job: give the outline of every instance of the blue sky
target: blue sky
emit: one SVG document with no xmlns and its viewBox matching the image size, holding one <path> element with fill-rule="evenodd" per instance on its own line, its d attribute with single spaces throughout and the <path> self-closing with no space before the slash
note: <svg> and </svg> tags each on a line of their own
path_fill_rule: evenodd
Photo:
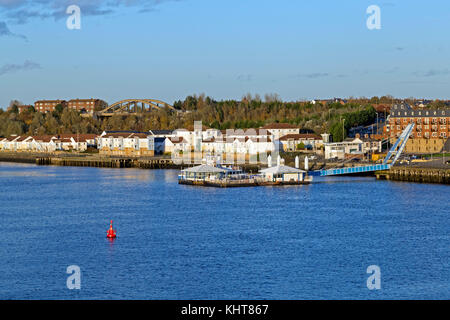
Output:
<svg viewBox="0 0 450 320">
<path fill-rule="evenodd" d="M 446 1 L 386 0 L 299 1 L 239 0 L 164 0 L 152 1 L 130 0 L 0 0 L 0 107 L 5 108 L 13 98 L 29 104 L 39 99 L 101 98 L 111 103 L 124 98 L 158 98 L 170 103 L 194 93 L 204 93 L 217 99 L 240 98 L 248 92 L 254 94 L 277 93 L 285 100 L 337 97 L 385 95 L 389 94 L 400 97 L 450 98 L 450 3 Z M 73 3 L 81 7 L 81 30 L 67 30 L 65 9 Z M 381 30 L 368 30 L 366 8 L 373 3 L 381 8 Z"/>
</svg>

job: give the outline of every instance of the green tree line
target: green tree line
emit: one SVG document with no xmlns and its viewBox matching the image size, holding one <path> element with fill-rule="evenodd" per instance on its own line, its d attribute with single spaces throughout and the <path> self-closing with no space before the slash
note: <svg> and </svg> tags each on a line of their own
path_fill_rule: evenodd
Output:
<svg viewBox="0 0 450 320">
<path fill-rule="evenodd" d="M 82 117 L 80 113 L 74 110 L 57 106 L 53 112 L 44 114 L 36 111 L 31 107 L 20 113 L 15 103 L 6 111 L 0 109 L 0 135 L 23 134 L 36 135 L 66 133 L 100 133 L 104 130 L 124 130 L 147 131 L 151 129 L 161 129 L 192 128 L 194 121 L 202 120 L 203 124 L 210 127 L 220 129 L 235 129 L 257 128 L 269 123 L 277 122 L 294 124 L 307 131 L 319 133 L 330 132 L 339 139 L 339 127 L 341 118 L 346 118 L 345 124 L 346 130 L 353 126 L 368 124 L 375 117 L 375 112 L 369 101 L 350 100 L 346 103 L 315 103 L 302 101 L 292 102 L 284 102 L 275 94 L 265 96 L 264 101 L 257 95 L 253 97 L 249 94 L 245 96 L 240 100 L 225 100 L 217 101 L 203 94 L 189 96 L 182 100 L 177 101 L 172 105 L 182 112 L 177 113 L 168 109 L 156 110 L 140 115 L 121 116 L 117 115 L 103 119 L 98 119 Z"/>
</svg>

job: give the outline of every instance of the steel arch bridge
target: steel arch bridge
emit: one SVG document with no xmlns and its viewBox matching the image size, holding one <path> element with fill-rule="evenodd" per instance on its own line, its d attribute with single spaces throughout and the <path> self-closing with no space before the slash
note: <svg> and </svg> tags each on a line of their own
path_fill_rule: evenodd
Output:
<svg viewBox="0 0 450 320">
<path fill-rule="evenodd" d="M 106 117 L 116 115 L 125 115 L 145 113 L 154 109 L 158 110 L 162 110 L 166 108 L 170 110 L 176 112 L 180 112 L 171 105 L 160 100 L 154 99 L 126 99 L 114 103 L 110 105 L 106 108 L 98 112 L 98 116 Z"/>
</svg>

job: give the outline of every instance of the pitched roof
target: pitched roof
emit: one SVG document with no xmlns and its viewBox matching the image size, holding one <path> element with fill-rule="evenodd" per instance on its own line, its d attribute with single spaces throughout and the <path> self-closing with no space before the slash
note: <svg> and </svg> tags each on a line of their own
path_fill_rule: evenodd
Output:
<svg viewBox="0 0 450 320">
<path fill-rule="evenodd" d="M 69 103 L 74 102 L 92 102 L 99 101 L 99 99 L 91 98 L 89 99 L 72 99 L 68 101 Z"/>
<path fill-rule="evenodd" d="M 29 138 L 33 138 L 30 136 L 26 136 L 26 135 L 24 136 L 19 136 L 19 138 L 14 141 L 19 142 L 20 142 L 24 141 Z"/>
<path fill-rule="evenodd" d="M 101 137 L 103 138 L 127 138 L 131 136 L 133 134 L 129 132 L 113 132 L 111 133 L 106 133 L 106 134 Z"/>
<path fill-rule="evenodd" d="M 39 100 L 34 102 L 36 103 L 34 104 L 39 103 L 62 103 L 67 101 L 63 100 Z"/>
<path fill-rule="evenodd" d="M 299 173 L 305 173 L 306 171 L 291 167 L 282 165 L 278 166 L 275 166 L 260 170 L 261 173 L 282 174 Z"/>
<path fill-rule="evenodd" d="M 270 142 L 268 143 L 272 142 L 272 139 L 268 137 L 263 137 L 247 136 L 245 139 L 246 143 L 249 140 L 253 142 L 259 142 L 263 143 L 266 142 Z"/>
<path fill-rule="evenodd" d="M 176 144 L 177 143 L 186 143 L 186 142 L 183 137 L 168 137 L 170 138 L 166 138 L 169 139 L 172 143 Z"/>
<path fill-rule="evenodd" d="M 262 129 L 299 129 L 299 127 L 298 126 L 287 123 L 270 123 L 272 124 L 268 124 L 262 127 Z"/>
<path fill-rule="evenodd" d="M 189 168 L 182 170 L 183 172 L 198 173 L 224 173 L 228 171 L 224 169 L 204 164 L 201 165 Z"/>
<path fill-rule="evenodd" d="M 173 132 L 173 130 L 149 130 L 150 134 L 157 135 L 171 135 Z"/>
<path fill-rule="evenodd" d="M 311 139 L 318 140 L 322 140 L 322 137 L 318 135 L 314 134 L 289 134 L 284 136 L 279 139 L 281 141 L 294 140 Z"/>
<path fill-rule="evenodd" d="M 11 135 L 5 139 L 7 139 L 7 141 L 11 141 L 9 142 L 17 140 L 17 139 L 21 137 L 17 135 Z"/>
<path fill-rule="evenodd" d="M 132 133 L 134 134 L 130 134 L 132 135 L 128 137 L 131 138 L 137 137 L 142 139 L 146 139 L 149 135 L 148 133 Z"/>
<path fill-rule="evenodd" d="M 33 138 L 35 141 L 42 142 L 46 142 L 46 143 L 51 141 L 51 140 L 56 137 L 55 136 L 49 135 L 44 135 L 40 136 L 33 136 Z"/>
<path fill-rule="evenodd" d="M 67 134 L 58 134 L 54 136 L 59 139 L 70 138 L 68 139 L 72 138 L 76 141 L 80 141 L 80 142 L 88 140 L 96 139 L 98 135 L 94 134 L 82 134 L 71 133 Z"/>
<path fill-rule="evenodd" d="M 220 132 L 224 135 L 227 135 L 227 131 L 228 130 L 230 130 L 230 134 L 228 134 L 230 136 L 258 136 L 265 135 L 270 136 L 272 135 L 267 129 L 263 128 L 249 128 L 245 129 L 230 129 L 224 130 Z"/>
</svg>

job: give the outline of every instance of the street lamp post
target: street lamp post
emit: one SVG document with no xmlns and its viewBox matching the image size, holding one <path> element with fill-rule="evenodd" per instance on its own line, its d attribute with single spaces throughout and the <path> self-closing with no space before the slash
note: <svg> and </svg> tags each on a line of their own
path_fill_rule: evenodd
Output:
<svg viewBox="0 0 450 320">
<path fill-rule="evenodd" d="M 378 136 L 378 119 L 379 115 L 378 117 L 378 111 L 376 114 L 377 118 L 376 127 L 376 133 Z"/>
<path fill-rule="evenodd" d="M 345 119 L 346 118 L 342 119 L 343 123 L 343 142 L 345 139 Z"/>
<path fill-rule="evenodd" d="M 445 165 L 445 155 L 444 151 L 445 147 L 445 139 L 444 135 L 442 135 L 443 143 L 442 149 L 442 153 L 443 165 Z"/>
</svg>

